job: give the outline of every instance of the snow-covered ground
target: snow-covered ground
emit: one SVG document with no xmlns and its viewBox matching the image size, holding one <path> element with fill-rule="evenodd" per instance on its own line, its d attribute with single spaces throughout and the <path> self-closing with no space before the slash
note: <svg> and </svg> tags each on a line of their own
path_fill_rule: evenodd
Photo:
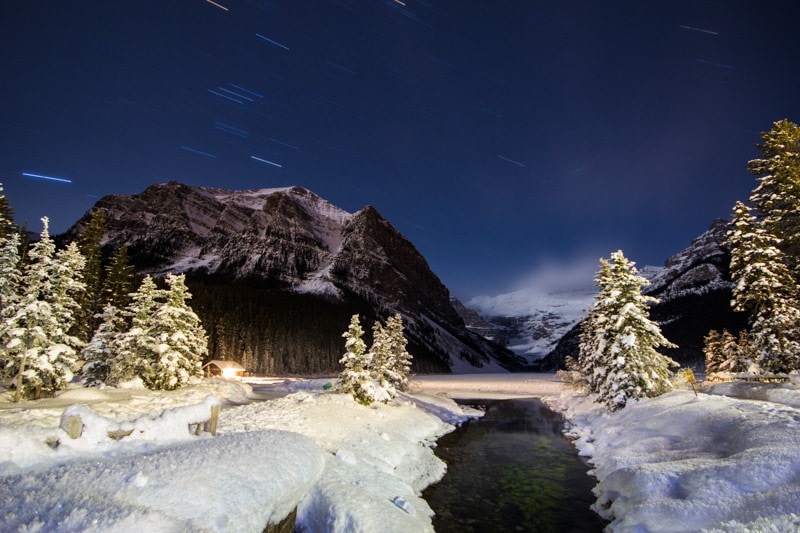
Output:
<svg viewBox="0 0 800 533">
<path fill-rule="evenodd" d="M 322 391 L 327 380 L 278 382 L 272 389 L 287 396 L 257 402 L 250 386 L 233 381 L 206 380 L 201 384 L 173 392 L 154 392 L 138 389 L 69 389 L 56 398 L 13 404 L 3 393 L 0 408 L 0 531 L 261 531 L 266 523 L 278 523 L 297 505 L 301 531 L 432 531 L 430 507 L 419 496 L 423 488 L 442 477 L 446 467 L 430 449 L 437 438 L 476 412 L 463 410 L 450 400 L 422 393 L 406 396 L 397 404 L 364 408 L 345 395 Z M 217 436 L 189 434 L 188 424 L 198 422 L 198 411 L 210 411 L 213 395 L 223 403 Z M 72 440 L 59 426 L 62 415 L 74 403 L 86 406 L 78 410 L 86 426 L 81 437 Z M 117 441 L 107 437 L 108 430 L 134 428 L 133 434 Z"/>
<path fill-rule="evenodd" d="M 596 510 L 611 520 L 609 530 L 617 532 L 696 531 L 800 531 L 800 390 L 795 384 L 706 384 L 698 397 L 686 390 L 639 402 L 611 414 L 550 374 L 504 374 L 500 375 L 420 376 L 412 380 L 412 392 L 395 405 L 361 406 L 346 396 L 322 390 L 327 380 L 263 380 L 254 384 L 255 390 L 274 393 L 268 402 L 245 383 L 212 379 L 180 391 L 156 393 L 137 389 L 68 389 L 57 398 L 14 404 L 0 393 L 0 531 L 261 531 L 265 523 L 278 521 L 297 505 L 300 531 L 432 531 L 430 507 L 419 496 L 422 488 L 442 477 L 445 466 L 430 449 L 437 438 L 477 412 L 463 410 L 447 398 L 542 396 L 569 418 L 578 450 L 592 462 L 598 481 Z M 214 403 L 214 396 L 223 404 L 217 437 L 191 435 L 186 427 Z M 63 411 L 77 403 L 87 426 L 82 436 L 73 440 L 58 427 Z M 128 428 L 135 432 L 117 442 L 106 437 L 107 431 Z"/>
<path fill-rule="evenodd" d="M 800 529 L 800 412 L 792 405 L 800 405 L 800 390 L 794 385 L 720 383 L 706 385 L 697 397 L 690 391 L 676 391 L 657 398 L 640 401 L 612 414 L 575 392 L 566 392 L 552 402 L 563 410 L 573 425 L 571 434 L 581 454 L 591 458 L 599 483 L 595 489 L 598 500 L 594 510 L 612 521 L 608 529 L 615 532 L 796 532 Z M 743 392 L 760 400 L 734 398 L 720 395 Z"/>
</svg>

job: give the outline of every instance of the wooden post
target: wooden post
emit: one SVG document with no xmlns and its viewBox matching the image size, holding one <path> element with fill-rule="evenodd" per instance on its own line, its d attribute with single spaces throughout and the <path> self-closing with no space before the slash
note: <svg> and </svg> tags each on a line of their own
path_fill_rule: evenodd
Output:
<svg viewBox="0 0 800 533">
<path fill-rule="evenodd" d="M 209 420 L 205 423 L 203 429 L 207 432 L 211 433 L 212 437 L 216 435 L 218 420 L 220 406 L 217 404 L 211 406 L 211 412 Z"/>
</svg>

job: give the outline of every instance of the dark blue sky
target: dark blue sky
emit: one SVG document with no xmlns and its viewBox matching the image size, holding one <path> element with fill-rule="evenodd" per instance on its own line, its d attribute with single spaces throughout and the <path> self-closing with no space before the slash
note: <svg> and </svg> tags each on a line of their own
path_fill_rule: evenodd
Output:
<svg viewBox="0 0 800 533">
<path fill-rule="evenodd" d="M 95 1 L 31 0 L 4 5 L 0 18 L 0 180 L 19 220 L 39 232 L 39 217 L 49 215 L 54 233 L 64 231 L 102 195 L 136 193 L 153 183 L 174 180 L 196 185 L 239 189 L 302 185 L 350 212 L 371 203 L 415 244 L 453 293 L 462 298 L 508 290 L 545 260 L 594 260 L 620 248 L 639 265 L 660 264 L 706 229 L 714 218 L 728 215 L 735 200 L 746 198 L 756 181 L 744 170 L 762 131 L 781 118 L 800 121 L 800 14 L 793 1 L 583 1 L 245 0 Z M 51 181 L 23 174 L 63 178 L 72 183 Z"/>
</svg>

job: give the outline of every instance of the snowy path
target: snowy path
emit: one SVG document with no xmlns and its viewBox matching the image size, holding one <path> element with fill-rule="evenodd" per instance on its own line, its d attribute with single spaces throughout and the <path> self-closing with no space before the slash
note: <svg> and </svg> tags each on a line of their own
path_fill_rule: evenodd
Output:
<svg viewBox="0 0 800 533">
<path fill-rule="evenodd" d="M 420 391 L 432 394 L 441 394 L 454 399 L 501 399 L 525 397 L 551 397 L 560 395 L 566 388 L 563 382 L 557 381 L 554 373 L 506 373 L 502 374 L 452 374 L 418 375 L 413 378 L 410 385 L 411 391 Z"/>
</svg>

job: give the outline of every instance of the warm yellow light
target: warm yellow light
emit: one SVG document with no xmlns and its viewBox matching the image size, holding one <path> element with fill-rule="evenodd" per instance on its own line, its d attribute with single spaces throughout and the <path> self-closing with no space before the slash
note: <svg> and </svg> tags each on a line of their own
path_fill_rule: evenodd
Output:
<svg viewBox="0 0 800 533">
<path fill-rule="evenodd" d="M 236 378 L 237 376 L 237 369 L 233 368 L 226 368 L 222 370 L 222 377 L 227 379 Z"/>
</svg>

